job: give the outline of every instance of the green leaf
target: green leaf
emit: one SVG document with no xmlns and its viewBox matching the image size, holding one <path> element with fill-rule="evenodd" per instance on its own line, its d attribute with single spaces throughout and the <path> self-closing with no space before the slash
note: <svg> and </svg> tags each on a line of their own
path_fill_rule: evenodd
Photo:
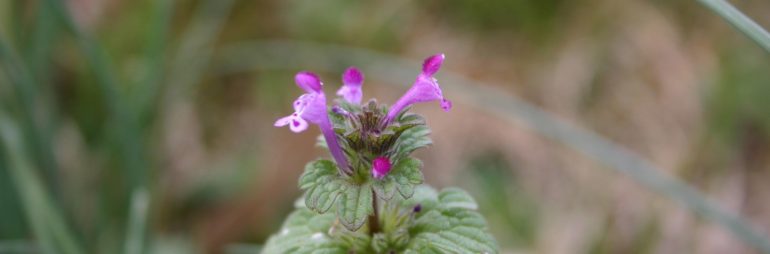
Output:
<svg viewBox="0 0 770 254">
<path fill-rule="evenodd" d="M 399 192 L 404 199 L 408 199 L 413 195 L 415 186 L 423 183 L 423 175 L 421 170 L 422 166 L 422 162 L 416 159 L 407 157 L 401 160 L 395 165 L 391 171 L 391 174 L 397 183 L 397 188 Z"/>
<path fill-rule="evenodd" d="M 431 140 L 428 136 L 430 133 L 430 129 L 425 126 L 416 126 L 403 131 L 396 143 L 396 151 L 395 158 L 399 158 L 404 157 L 408 155 L 415 150 L 432 144 Z"/>
<path fill-rule="evenodd" d="M 371 241 L 371 248 L 377 253 L 392 253 L 397 250 L 403 249 L 409 241 L 410 237 L 408 231 L 404 229 L 400 229 L 395 231 L 380 233 L 376 233 Z"/>
<path fill-rule="evenodd" d="M 430 186 L 424 185 L 418 185 L 415 189 L 414 194 L 411 198 L 400 201 L 402 207 L 406 209 L 411 209 L 419 204 L 424 210 L 428 211 L 433 209 L 438 206 L 438 192 Z M 421 212 L 418 216 L 422 214 Z"/>
<path fill-rule="evenodd" d="M 475 201 L 470 194 L 459 188 L 453 187 L 445 188 L 439 195 L 439 200 L 445 208 L 463 208 L 467 209 L 476 210 L 478 207 Z"/>
<path fill-rule="evenodd" d="M 378 196 L 384 200 L 390 200 L 394 195 L 396 189 L 404 199 L 408 199 L 413 195 L 415 187 L 424 182 L 422 171 L 421 173 L 422 161 L 409 157 L 407 157 L 402 159 L 394 165 L 388 174 L 380 180 L 373 180 L 374 182 L 373 187 Z"/>
<path fill-rule="evenodd" d="M 431 210 L 424 212 L 420 213 L 420 215 L 415 221 L 411 229 L 413 233 L 426 232 L 432 232 L 449 229 L 451 226 L 450 221 L 445 218 L 438 210 Z"/>
<path fill-rule="evenodd" d="M 463 190 L 458 188 L 446 188 L 437 194 L 438 204 L 429 209 L 423 208 L 410 228 L 410 232 L 413 237 L 404 253 L 498 253 L 496 240 L 488 233 L 486 221 L 476 210 L 477 205 L 471 196 Z M 419 197 L 426 201 L 431 201 L 429 189 L 419 188 L 420 192 Z"/>
<path fill-rule="evenodd" d="M 333 234 L 334 239 L 345 244 L 348 248 L 348 253 L 352 252 L 355 253 L 366 253 L 369 248 L 372 241 L 372 237 L 365 233 L 359 232 L 355 232 L 344 230 L 340 230 Z"/>
<path fill-rule="evenodd" d="M 319 214 L 307 209 L 298 209 L 291 214 L 284 223 L 280 231 L 269 238 L 262 253 L 345 253 L 346 247 L 341 243 L 334 241 L 327 233 L 336 218 L 333 214 Z"/>
<path fill-rule="evenodd" d="M 412 247 L 420 249 L 428 247 L 433 249 L 441 253 L 497 253 L 497 248 L 494 239 L 486 232 L 483 229 L 467 227 L 459 227 L 449 231 L 443 231 L 436 233 L 425 233 L 418 235 L 414 241 L 417 245 Z"/>
<path fill-rule="evenodd" d="M 349 253 L 347 248 L 344 244 L 337 242 L 325 242 L 317 244 L 309 244 L 301 246 L 296 252 L 292 252 L 290 253 L 311 254 L 342 254 Z"/>
<path fill-rule="evenodd" d="M 306 190 L 305 195 L 305 206 L 310 209 L 319 213 L 325 213 L 330 209 L 339 195 L 347 189 L 349 185 L 339 176 L 336 165 L 332 162 L 327 160 L 319 160 L 307 164 L 305 171 L 300 178 L 299 183 L 300 189 Z"/>
<path fill-rule="evenodd" d="M 389 242 L 388 242 L 386 234 L 382 233 L 378 233 L 374 235 L 374 236 L 371 243 L 372 247 L 373 250 L 377 253 L 385 253 L 387 250 L 389 246 Z"/>
<path fill-rule="evenodd" d="M 425 118 L 422 116 L 418 114 L 411 113 L 407 113 L 399 117 L 399 124 L 404 125 L 425 125 L 426 123 Z"/>
<path fill-rule="evenodd" d="M 374 180 L 373 187 L 378 197 L 384 200 L 391 200 L 394 195 L 396 191 L 397 187 L 397 182 L 390 175 L 386 175 L 382 180 Z"/>
<path fill-rule="evenodd" d="M 359 186 L 349 184 L 345 191 L 341 191 L 337 206 L 337 215 L 344 226 L 351 231 L 356 231 L 361 228 L 369 215 L 373 213 L 373 193 L 371 183 L 366 183 Z"/>
</svg>

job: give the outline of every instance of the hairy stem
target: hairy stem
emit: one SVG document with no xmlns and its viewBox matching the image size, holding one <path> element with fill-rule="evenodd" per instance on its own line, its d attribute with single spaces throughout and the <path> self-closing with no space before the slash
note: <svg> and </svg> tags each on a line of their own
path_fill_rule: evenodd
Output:
<svg viewBox="0 0 770 254">
<path fill-rule="evenodd" d="M 378 198 L 376 193 L 373 189 L 372 191 L 373 197 L 372 202 L 374 213 L 368 217 L 369 228 L 370 234 L 372 236 L 376 233 L 381 232 L 381 229 L 379 221 L 378 200 L 377 202 Z"/>
</svg>

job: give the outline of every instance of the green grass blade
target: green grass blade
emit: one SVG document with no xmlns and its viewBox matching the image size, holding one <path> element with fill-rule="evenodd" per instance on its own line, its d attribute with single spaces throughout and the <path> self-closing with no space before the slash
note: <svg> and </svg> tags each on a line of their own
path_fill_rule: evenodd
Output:
<svg viewBox="0 0 770 254">
<path fill-rule="evenodd" d="M 29 73 L 33 75 L 35 80 L 33 89 L 36 100 L 36 104 L 43 110 L 36 110 L 45 115 L 38 118 L 38 130 L 35 139 L 39 139 L 37 144 L 44 149 L 38 149 L 38 157 L 43 158 L 37 163 L 46 171 L 49 187 L 53 190 L 52 194 L 57 203 L 61 204 L 60 185 L 59 181 L 53 179 L 60 179 L 60 174 L 55 161 L 52 142 L 55 131 L 58 114 L 58 106 L 56 108 L 55 87 L 51 82 L 51 62 L 50 58 L 55 44 L 54 39 L 58 33 L 58 29 L 52 16 L 52 11 L 47 6 L 41 5 L 37 7 L 35 28 L 32 32 L 32 37 L 28 51 L 25 57 L 27 61 Z"/>
<path fill-rule="evenodd" d="M 152 113 L 157 97 L 162 86 L 163 75 L 166 70 L 164 67 L 165 63 L 168 37 L 173 11 L 173 0 L 161 0 L 154 2 L 153 18 L 152 24 L 148 30 L 146 41 L 145 57 L 148 73 L 140 82 L 133 97 L 135 101 L 135 111 L 140 119 L 147 117 Z"/>
<path fill-rule="evenodd" d="M 208 64 L 214 49 L 213 44 L 222 28 L 229 14 L 234 1 L 232 0 L 204 0 L 200 2 L 195 15 L 189 26 L 185 31 L 181 39 L 181 43 L 175 55 L 168 81 L 171 89 L 182 92 L 182 96 L 187 96 L 190 91 L 190 87 L 198 82 L 202 77 L 203 70 Z M 175 96 L 179 96 L 176 92 L 169 92 Z"/>
<path fill-rule="evenodd" d="M 104 99 L 109 117 L 107 129 L 111 131 L 110 135 L 116 143 L 115 151 L 120 161 L 118 164 L 129 179 L 129 188 L 147 185 L 149 168 L 145 159 L 141 143 L 142 137 L 137 126 L 137 119 L 129 110 L 118 89 L 120 87 L 110 63 L 109 57 L 101 46 L 89 35 L 83 32 L 74 22 L 67 9 L 60 0 L 45 0 L 45 2 L 62 23 L 66 29 L 72 33 L 80 50 L 85 56 L 87 63 L 94 74 L 101 93 Z"/>
<path fill-rule="evenodd" d="M 42 168 L 43 172 L 51 179 L 58 179 L 58 172 L 50 141 L 51 137 L 33 116 L 33 112 L 36 112 L 36 92 L 37 83 L 28 69 L 26 64 L 13 48 L 9 45 L 4 37 L 0 36 L 0 64 L 13 88 L 19 111 L 19 116 L 24 127 L 24 134 L 26 139 L 29 143 L 29 147 L 34 151 L 36 165 Z M 56 181 L 51 180 L 45 182 L 55 190 L 59 188 L 55 184 Z"/>
<path fill-rule="evenodd" d="M 769 33 L 754 21 L 728 2 L 724 0 L 698 0 L 698 2 L 723 18 L 729 23 L 754 41 L 767 52 L 770 53 L 770 33 Z"/>
<path fill-rule="evenodd" d="M 497 116 L 513 124 L 521 124 L 535 132 L 565 144 L 616 171 L 628 176 L 633 180 L 648 189 L 659 193 L 681 204 L 726 229 L 739 239 L 765 253 L 770 253 L 770 239 L 738 216 L 727 211 L 684 182 L 664 173 L 666 171 L 624 147 L 605 138 L 596 133 L 571 124 L 519 98 L 498 89 L 493 85 L 471 80 L 443 69 L 439 77 L 445 93 Z M 367 77 L 377 80 L 401 81 L 402 85 L 409 85 L 420 68 L 420 62 L 408 61 L 391 56 L 363 49 L 283 40 L 240 44 L 221 50 L 222 56 L 216 63 L 222 73 L 249 71 L 257 69 L 294 69 L 298 66 L 306 66 L 321 71 L 340 71 L 351 64 L 367 70 Z"/>
<path fill-rule="evenodd" d="M 126 235 L 126 240 L 124 243 L 124 254 L 139 254 L 144 253 L 145 249 L 144 243 L 149 204 L 150 199 L 149 192 L 145 189 L 139 189 L 135 190 L 132 196 L 128 226 L 128 231 Z"/>
<path fill-rule="evenodd" d="M 27 155 L 20 139 L 20 132 L 10 119 L 0 116 L 0 139 L 2 139 L 2 148 L 8 161 L 8 168 L 25 210 L 27 218 L 35 235 L 39 241 L 41 249 L 45 253 L 79 254 L 84 253 L 73 237 L 73 232 L 69 230 L 66 223 L 52 203 L 50 198 Z"/>
</svg>

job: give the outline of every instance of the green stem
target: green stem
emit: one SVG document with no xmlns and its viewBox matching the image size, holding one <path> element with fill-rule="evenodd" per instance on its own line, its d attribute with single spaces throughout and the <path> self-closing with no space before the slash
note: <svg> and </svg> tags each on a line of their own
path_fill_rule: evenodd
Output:
<svg viewBox="0 0 770 254">
<path fill-rule="evenodd" d="M 378 198 L 376 193 L 373 189 L 372 191 L 373 199 L 372 198 L 372 203 L 374 212 L 373 214 L 369 216 L 368 221 L 369 225 L 370 233 L 372 236 L 376 233 L 381 232 L 381 227 L 379 221 L 378 202 Z"/>
</svg>

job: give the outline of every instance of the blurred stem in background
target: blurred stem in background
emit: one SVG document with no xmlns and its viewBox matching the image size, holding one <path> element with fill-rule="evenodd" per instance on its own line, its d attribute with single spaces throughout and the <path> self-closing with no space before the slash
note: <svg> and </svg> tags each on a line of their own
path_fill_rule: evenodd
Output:
<svg viewBox="0 0 770 254">
<path fill-rule="evenodd" d="M 728 2 L 723 0 L 698 0 L 698 2 L 705 6 L 723 18 L 737 29 L 755 42 L 766 51 L 770 54 L 770 34 L 758 24 Z"/>
<path fill-rule="evenodd" d="M 74 254 L 85 253 L 76 241 L 72 232 L 62 216 L 61 210 L 54 206 L 49 196 L 49 192 L 40 180 L 34 167 L 30 162 L 30 158 L 26 155 L 24 146 L 19 138 L 21 136 L 13 121 L 0 115 L 0 138 L 2 136 L 4 157 L 14 184 L 21 198 L 29 224 L 36 236 L 41 249 L 45 253 L 55 253 Z"/>
<path fill-rule="evenodd" d="M 47 82 L 53 41 L 58 35 L 57 28 L 62 27 L 73 36 L 95 79 L 95 84 L 105 108 L 106 121 L 99 127 L 111 159 L 106 174 L 118 182 L 105 181 L 97 195 L 101 196 L 99 215 L 95 220 L 96 230 L 86 234 L 89 239 L 97 238 L 108 242 L 95 241 L 88 246 L 93 250 L 115 250 L 114 237 L 121 235 L 115 228 L 126 228 L 123 244 L 125 253 L 145 253 L 146 225 L 155 176 L 151 170 L 153 166 L 148 156 L 152 150 L 148 139 L 157 127 L 157 117 L 166 117 L 158 112 L 158 100 L 163 88 L 167 47 L 173 10 L 173 0 L 151 1 L 151 22 L 147 30 L 144 61 L 147 70 L 129 94 L 121 83 L 107 54 L 98 42 L 77 25 L 61 0 L 42 0 L 40 5 L 30 5 L 17 1 L 13 1 L 14 12 L 12 29 L 19 46 L 32 45 L 21 50 L 15 50 L 0 37 L 0 58 L 16 94 L 18 116 L 24 124 L 24 141 L 29 141 L 40 168 L 45 169 L 42 179 L 49 179 L 50 193 L 61 194 L 56 185 L 59 179 L 50 139 L 56 129 L 56 102 L 53 98 L 53 86 Z M 168 95 L 172 102 L 190 96 L 178 97 L 179 93 L 198 83 L 213 47 L 213 41 L 217 38 L 232 5 L 232 0 L 222 1 L 208 0 L 199 2 L 198 10 L 183 37 L 182 44 L 173 64 L 168 87 L 172 88 Z M 25 8 L 35 8 L 37 20 L 31 36 L 32 43 L 25 43 L 26 23 L 21 14 Z M 48 252 L 60 249 L 42 238 L 47 236 L 45 228 L 35 227 L 35 236 L 41 238 L 41 248 Z M 39 196 L 25 193 L 20 193 L 23 203 L 34 203 Z M 24 58 L 14 55 L 16 51 L 29 52 Z M 78 235 L 75 230 L 64 234 L 73 237 Z M 34 117 L 38 111 L 49 114 L 41 117 Z M 41 221 L 36 218 L 28 218 L 35 223 Z M 29 64 L 22 63 L 22 59 L 29 59 Z M 36 109 L 40 105 L 45 105 L 46 109 Z M 39 118 L 43 119 L 40 124 L 34 121 Z M 38 216 L 36 212 L 27 216 Z M 29 191 L 23 188 L 18 191 Z"/>
<path fill-rule="evenodd" d="M 48 100 L 38 100 L 44 98 L 42 94 L 51 94 L 41 83 L 45 82 L 46 74 L 39 74 L 47 71 L 46 64 L 44 60 L 46 52 L 50 52 L 50 44 L 40 41 L 51 39 L 41 34 L 53 32 L 51 20 L 45 15 L 47 11 L 41 10 L 41 14 L 36 16 L 36 24 L 42 32 L 34 34 L 32 46 L 28 52 L 30 61 L 24 62 L 25 58 L 17 53 L 25 51 L 14 50 L 4 37 L 0 37 L 0 57 L 3 61 L 3 68 L 13 88 L 15 97 L 7 99 L 14 102 L 15 115 L 19 118 L 24 130 L 22 134 L 29 143 L 27 148 L 33 156 L 36 167 L 40 168 L 43 172 L 45 184 L 56 193 L 61 193 L 57 183 L 58 171 L 53 153 L 50 131 L 54 128 L 50 120 L 53 114 Z M 22 26 L 21 21 L 14 18 L 14 26 Z M 21 41 L 22 45 L 26 45 L 25 41 Z M 17 39 L 22 40 L 24 37 Z"/>
</svg>

